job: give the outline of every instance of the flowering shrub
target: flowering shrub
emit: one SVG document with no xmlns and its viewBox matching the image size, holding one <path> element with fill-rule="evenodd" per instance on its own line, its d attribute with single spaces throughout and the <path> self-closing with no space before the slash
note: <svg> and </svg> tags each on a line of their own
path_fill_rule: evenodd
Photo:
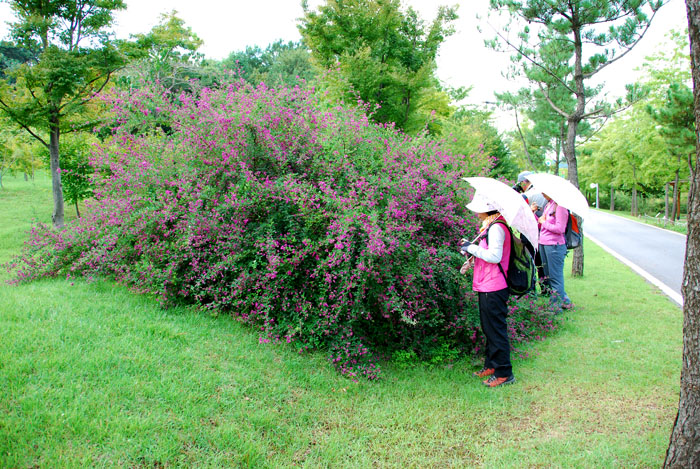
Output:
<svg viewBox="0 0 700 469">
<path fill-rule="evenodd" d="M 95 197 L 86 216 L 60 233 L 39 225 L 33 231 L 25 252 L 13 265 L 17 281 L 59 275 L 107 276 L 159 297 L 166 304 L 188 302 L 233 315 L 258 329 L 261 342 L 293 342 L 300 350 L 325 349 L 334 365 L 346 376 L 376 378 L 380 372 L 374 355 L 378 351 L 412 350 L 421 355 L 445 344 L 465 352 L 474 344 L 479 315 L 470 295 L 470 281 L 457 273 L 462 261 L 455 248 L 459 238 L 474 231 L 476 221 L 463 209 L 467 195 L 458 182 L 463 175 L 485 173 L 479 159 L 445 153 L 440 144 L 421 138 L 410 138 L 388 126 L 372 125 L 361 111 L 344 107 L 321 106 L 311 90 L 254 88 L 241 82 L 220 90 L 203 89 L 195 95 L 170 96 L 147 90 L 111 98 L 116 117 L 111 140 L 97 148 L 90 164 L 95 168 Z"/>
</svg>

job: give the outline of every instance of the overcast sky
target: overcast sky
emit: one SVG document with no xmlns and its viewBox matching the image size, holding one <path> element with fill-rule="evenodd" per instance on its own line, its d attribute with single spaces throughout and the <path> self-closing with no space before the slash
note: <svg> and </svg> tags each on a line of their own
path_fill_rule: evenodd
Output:
<svg viewBox="0 0 700 469">
<path fill-rule="evenodd" d="M 241 50 L 250 45 L 266 46 L 279 39 L 298 41 L 297 19 L 303 15 L 300 0 L 126 0 L 127 10 L 117 13 L 115 30 L 117 37 L 128 38 L 130 34 L 148 32 L 159 20 L 160 14 L 174 10 L 204 42 L 200 51 L 210 58 L 221 59 L 233 51 Z M 457 32 L 443 43 L 438 60 L 438 77 L 449 86 L 474 86 L 468 102 L 477 104 L 495 100 L 492 93 L 518 89 L 518 84 L 505 79 L 501 74 L 509 65 L 508 55 L 486 49 L 483 40 L 494 35 L 489 23 L 498 24 L 496 19 L 487 19 L 488 0 L 470 0 L 462 2 L 458 11 L 460 17 L 455 24 Z M 624 92 L 624 84 L 633 82 L 639 75 L 633 70 L 642 64 L 644 58 L 658 50 L 664 42 L 664 36 L 667 31 L 687 27 L 684 0 L 671 0 L 659 12 L 647 34 L 633 51 L 617 63 L 607 68 L 602 78 L 606 83 L 606 89 L 611 95 L 618 96 Z M 426 21 L 433 20 L 439 3 L 450 5 L 457 2 L 428 0 L 403 0 L 404 5 L 412 5 Z M 0 6 L 0 38 L 5 38 L 7 31 L 6 22 L 11 20 L 11 9 L 4 1 Z M 502 130 L 509 125 L 507 117 L 501 116 L 497 123 Z M 309 4 L 314 9 L 322 0 L 310 0 Z M 483 32 L 477 31 L 480 25 Z"/>
</svg>

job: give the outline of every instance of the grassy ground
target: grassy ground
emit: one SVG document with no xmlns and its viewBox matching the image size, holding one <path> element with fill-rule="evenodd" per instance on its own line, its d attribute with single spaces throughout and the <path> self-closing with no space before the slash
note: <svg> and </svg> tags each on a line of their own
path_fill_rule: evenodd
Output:
<svg viewBox="0 0 700 469">
<path fill-rule="evenodd" d="M 260 345 L 254 332 L 229 318 L 213 316 L 185 308 L 164 311 L 153 301 L 108 282 L 49 280 L 16 287 L 0 285 L 0 467 L 517 467 L 656 467 L 661 466 L 677 407 L 682 347 L 682 314 L 678 307 L 592 243 L 586 243 L 586 277 L 566 280 L 568 293 L 579 308 L 567 313 L 560 332 L 527 348 L 532 357 L 513 361 L 518 383 L 504 389 L 488 390 L 470 375 L 475 367 L 467 360 L 442 368 L 420 367 L 405 369 L 386 364 L 383 381 L 354 383 L 336 374 L 320 354 L 299 355 L 287 346 Z M 16 253 L 31 218 L 48 221 L 51 204 L 47 181 L 32 184 L 7 178 L 7 190 L 0 190 L 0 263 Z"/>
<path fill-rule="evenodd" d="M 662 219 L 658 219 L 648 216 L 634 216 L 627 212 L 617 211 L 612 211 L 605 209 L 596 209 L 602 212 L 612 214 L 654 226 L 687 235 L 687 225 L 684 217 L 680 220 L 684 223 L 671 224 L 670 222 L 666 222 Z"/>
</svg>

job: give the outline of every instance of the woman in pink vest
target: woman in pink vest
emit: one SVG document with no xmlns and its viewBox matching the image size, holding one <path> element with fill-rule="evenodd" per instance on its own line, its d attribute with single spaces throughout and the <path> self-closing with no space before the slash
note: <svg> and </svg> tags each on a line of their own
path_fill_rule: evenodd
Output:
<svg viewBox="0 0 700 469">
<path fill-rule="evenodd" d="M 501 222 L 495 224 L 495 220 L 504 220 L 495 206 L 488 199 L 477 192 L 472 201 L 466 207 L 477 214 L 482 223 L 479 235 L 475 243 L 462 239 L 462 253 L 469 258 L 460 271 L 464 274 L 473 266 L 473 288 L 478 294 L 481 327 L 486 339 L 486 354 L 484 367 L 473 374 L 477 377 L 486 379 L 483 383 L 490 388 L 514 383 L 515 379 L 512 370 L 506 318 L 509 293 L 505 277 L 508 269 L 511 245 L 510 233 Z"/>
<path fill-rule="evenodd" d="M 543 193 L 547 203 L 539 220 L 540 226 L 539 251 L 541 256 L 543 269 L 545 277 L 545 284 L 551 292 L 551 302 L 555 312 L 559 313 L 563 309 L 570 309 L 572 304 L 565 290 L 564 283 L 564 264 L 567 253 L 566 243 L 564 235 L 570 212 Z"/>
</svg>

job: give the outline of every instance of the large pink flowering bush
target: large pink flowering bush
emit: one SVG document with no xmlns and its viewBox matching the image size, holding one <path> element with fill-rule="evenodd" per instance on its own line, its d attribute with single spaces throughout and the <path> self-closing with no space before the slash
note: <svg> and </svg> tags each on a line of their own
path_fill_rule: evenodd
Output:
<svg viewBox="0 0 700 469">
<path fill-rule="evenodd" d="M 468 352 L 478 343 L 476 302 L 470 293 L 470 280 L 457 273 L 462 261 L 455 248 L 459 238 L 474 231 L 475 223 L 464 207 L 468 197 L 459 177 L 489 170 L 483 158 L 446 154 L 440 144 L 370 123 L 364 113 L 352 108 L 323 106 L 310 90 L 254 88 L 241 82 L 224 89 L 172 96 L 144 90 L 131 97 L 112 97 L 116 120 L 111 138 L 97 149 L 91 162 L 95 170 L 95 198 L 85 217 L 59 233 L 45 227 L 35 227 L 25 253 L 13 265 L 18 281 L 57 275 L 107 276 L 157 296 L 167 303 L 186 302 L 228 313 L 258 328 L 261 342 L 289 342 L 305 349 L 327 349 L 331 361 L 344 374 L 374 378 L 379 372 L 375 355 L 403 349 L 426 355 L 439 346 Z"/>
</svg>

